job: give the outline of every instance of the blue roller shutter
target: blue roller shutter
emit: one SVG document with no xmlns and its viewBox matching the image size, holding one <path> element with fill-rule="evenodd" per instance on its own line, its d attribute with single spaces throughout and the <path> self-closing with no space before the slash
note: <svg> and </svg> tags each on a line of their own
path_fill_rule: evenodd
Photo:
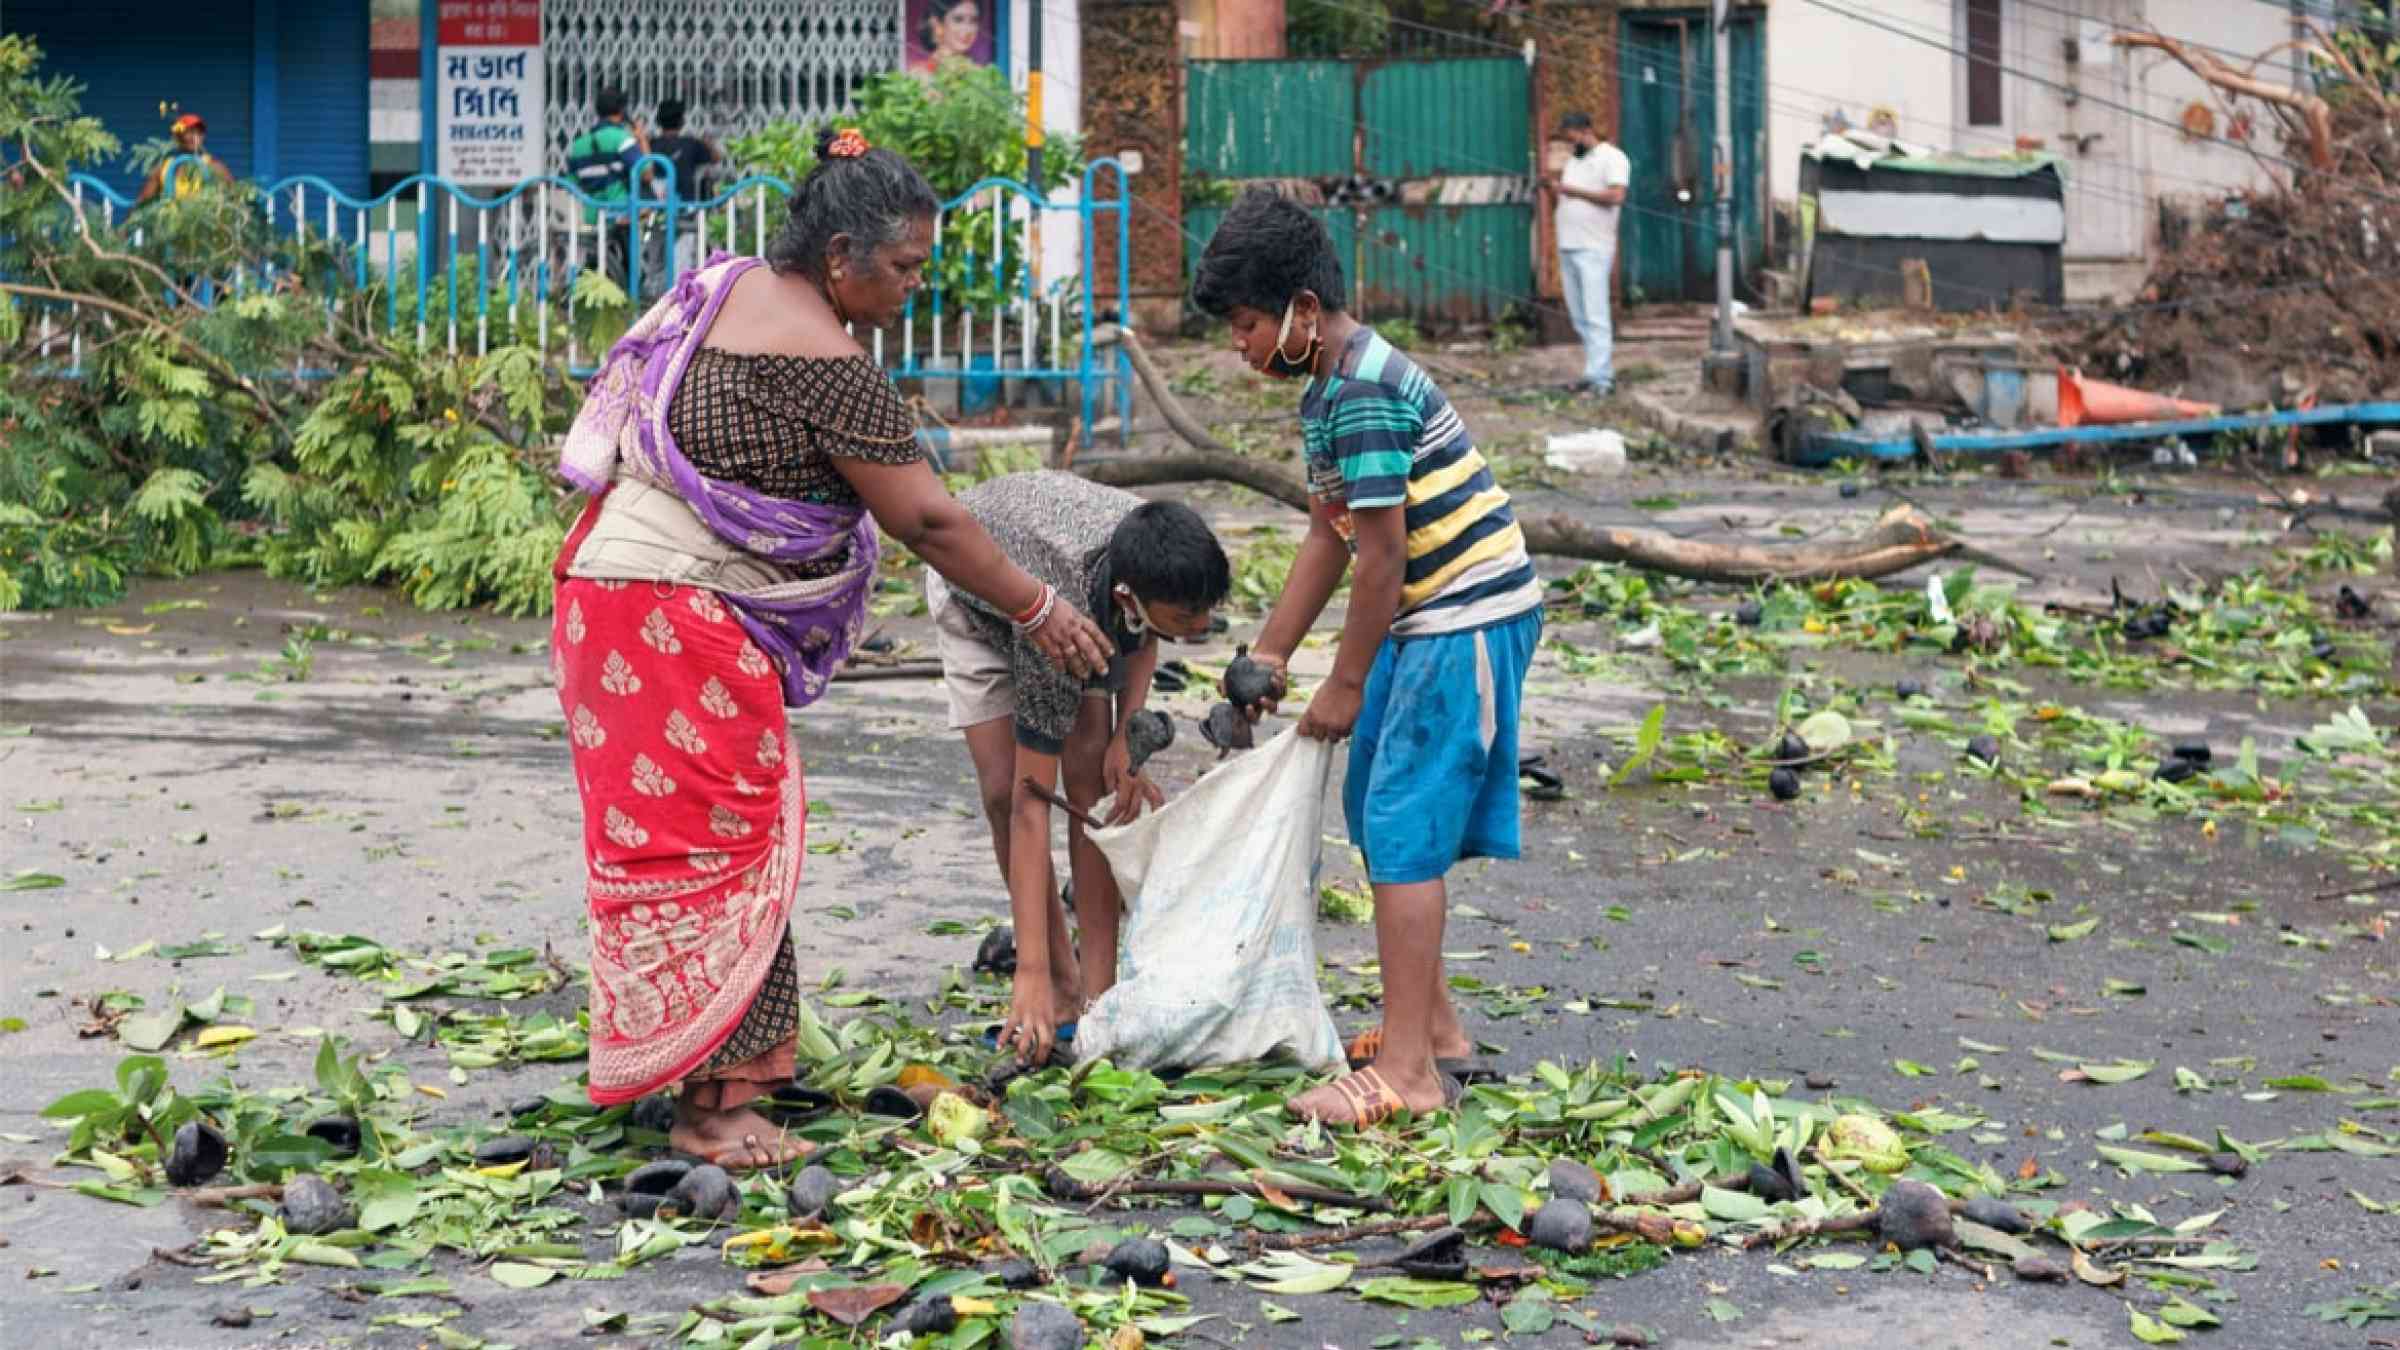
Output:
<svg viewBox="0 0 2400 1350">
<path fill-rule="evenodd" d="M 366 0 L 280 0 L 276 101 L 279 117 L 278 178 L 313 173 L 354 198 L 366 196 L 369 165 L 369 6 Z"/>
<path fill-rule="evenodd" d="M 186 0 L 5 0 L 6 30 L 31 37 L 43 51 L 45 73 L 69 75 L 84 84 L 83 111 L 99 118 L 129 151 L 141 142 L 165 137 L 167 122 L 159 113 L 162 101 L 202 115 L 209 125 L 208 148 L 238 176 L 252 175 L 252 18 L 250 4 L 193 4 Z M 130 195 L 141 178 L 122 157 L 112 164 L 89 166 L 96 175 Z M 364 95 L 363 38 L 360 43 L 360 98 Z"/>
</svg>

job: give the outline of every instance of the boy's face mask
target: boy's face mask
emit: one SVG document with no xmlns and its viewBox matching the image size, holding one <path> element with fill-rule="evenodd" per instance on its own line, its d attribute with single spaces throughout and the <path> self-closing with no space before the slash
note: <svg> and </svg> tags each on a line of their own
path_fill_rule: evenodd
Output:
<svg viewBox="0 0 2400 1350">
<path fill-rule="evenodd" d="M 1208 611 L 1191 612 L 1168 606 L 1161 606 L 1167 613 L 1155 617 L 1127 585 L 1119 584 L 1114 589 L 1116 596 L 1123 602 L 1120 608 L 1126 628 L 1137 637 L 1152 633 L 1164 642 L 1204 643 L 1212 636 L 1213 627 Z"/>
<path fill-rule="evenodd" d="M 1301 356 L 1294 357 L 1287 354 L 1289 337 L 1294 324 L 1296 300 L 1288 302 L 1278 331 L 1274 350 L 1270 354 L 1263 373 L 1288 380 L 1311 376 L 1322 345 L 1313 320 Z"/>
</svg>

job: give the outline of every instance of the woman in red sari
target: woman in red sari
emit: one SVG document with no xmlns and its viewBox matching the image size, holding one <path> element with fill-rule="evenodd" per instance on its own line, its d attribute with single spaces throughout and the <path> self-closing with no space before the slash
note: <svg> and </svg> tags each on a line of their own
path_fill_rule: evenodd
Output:
<svg viewBox="0 0 2400 1350">
<path fill-rule="evenodd" d="M 879 553 L 879 524 L 950 582 L 1009 615 L 1045 656 L 1081 676 L 1104 668 L 1108 651 L 1090 619 L 1010 561 L 942 487 L 918 450 L 909 408 L 847 330 L 893 322 L 930 256 L 936 197 L 915 169 L 852 131 L 820 137 L 818 166 L 792 196 L 789 219 L 762 259 L 719 259 L 687 277 L 613 348 L 567 438 L 561 473 L 594 497 L 560 553 L 552 650 L 584 812 L 592 949 L 590 1098 L 604 1106 L 674 1088 L 673 1147 L 730 1167 L 776 1166 L 806 1151 L 749 1104 L 793 1079 L 798 981 L 786 927 L 804 856 L 805 794 L 785 712 L 817 699 L 858 636 Z"/>
</svg>

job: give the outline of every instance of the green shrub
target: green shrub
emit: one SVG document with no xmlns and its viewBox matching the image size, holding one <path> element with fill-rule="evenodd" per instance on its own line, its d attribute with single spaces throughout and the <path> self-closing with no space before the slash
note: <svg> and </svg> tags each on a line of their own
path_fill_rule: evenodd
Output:
<svg viewBox="0 0 2400 1350">
<path fill-rule="evenodd" d="M 832 120 L 859 129 L 873 145 L 899 153 L 922 173 L 943 201 L 959 196 L 987 177 L 1026 181 L 1025 103 L 999 69 L 954 60 L 927 78 L 896 71 L 872 77 L 858 87 L 855 112 Z M 1013 219 L 1002 223 L 1008 267 L 996 278 L 991 265 L 994 205 L 958 210 L 944 216 L 939 270 L 929 269 L 927 282 L 944 290 L 946 304 L 985 307 L 997 296 L 1017 293 L 1023 286 L 1023 222 Z M 778 122 L 729 143 L 727 150 L 743 172 L 768 174 L 797 185 L 815 165 L 814 146 L 819 123 Z M 1047 196 L 1076 181 L 1084 165 L 1081 143 L 1075 137 L 1051 133 L 1045 146 L 1042 180 L 1035 186 Z"/>
</svg>

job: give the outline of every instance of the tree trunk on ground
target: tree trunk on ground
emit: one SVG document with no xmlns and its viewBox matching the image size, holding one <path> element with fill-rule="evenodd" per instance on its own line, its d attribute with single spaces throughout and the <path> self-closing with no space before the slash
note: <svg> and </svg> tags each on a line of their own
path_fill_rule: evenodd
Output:
<svg viewBox="0 0 2400 1350">
<path fill-rule="evenodd" d="M 1741 584 L 1883 577 L 1965 550 L 1913 507 L 1902 505 L 1887 512 L 1870 531 L 1849 540 L 1788 546 L 1686 540 L 1659 531 L 1591 526 L 1559 514 L 1520 517 L 1528 549 L 1537 554 L 1624 565 L 1690 579 Z M 1304 512 L 1310 501 L 1302 481 L 1270 463 L 1237 454 L 1219 443 L 1180 403 L 1137 336 L 1105 326 L 1095 331 L 1095 345 L 1105 346 L 1122 341 L 1140 379 L 1172 429 L 1194 449 L 1080 464 L 1075 471 L 1096 482 L 1128 488 L 1197 481 L 1230 481 Z"/>
</svg>

